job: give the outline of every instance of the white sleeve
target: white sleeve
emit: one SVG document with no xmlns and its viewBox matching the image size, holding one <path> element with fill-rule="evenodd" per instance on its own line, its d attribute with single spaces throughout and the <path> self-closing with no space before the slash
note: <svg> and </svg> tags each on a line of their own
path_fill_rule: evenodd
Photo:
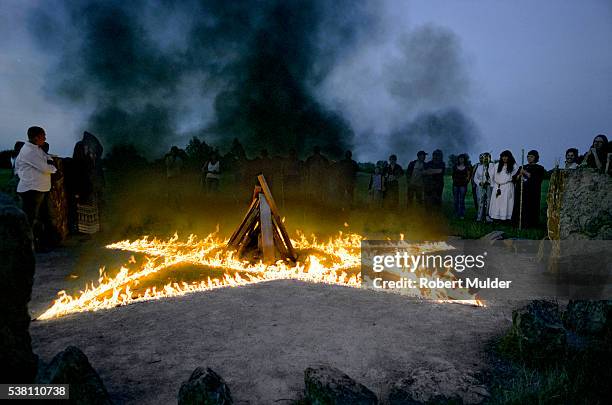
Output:
<svg viewBox="0 0 612 405">
<path fill-rule="evenodd" d="M 499 184 L 501 183 L 498 182 L 497 175 L 498 174 L 496 168 L 494 167 L 492 168 L 491 169 L 491 178 L 492 184 L 500 185 Z"/>
<path fill-rule="evenodd" d="M 42 153 L 28 153 L 22 156 L 22 162 L 31 166 L 35 168 L 41 172 L 47 174 L 54 174 L 57 170 L 54 166 L 47 163 L 47 156 L 44 152 Z"/>
</svg>

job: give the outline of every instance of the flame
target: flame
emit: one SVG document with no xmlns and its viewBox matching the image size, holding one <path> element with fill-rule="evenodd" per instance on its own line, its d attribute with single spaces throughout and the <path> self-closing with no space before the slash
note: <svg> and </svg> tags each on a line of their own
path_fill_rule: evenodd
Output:
<svg viewBox="0 0 612 405">
<path fill-rule="evenodd" d="M 253 263 L 235 257 L 235 253 L 226 249 L 227 240 L 219 239 L 217 231 L 200 240 L 193 234 L 182 242 L 177 234 L 165 241 L 147 236 L 132 241 L 126 240 L 110 244 L 106 248 L 144 255 L 144 260 L 139 264 L 132 254 L 127 264 L 121 267 L 114 276 L 109 276 L 103 266 L 99 271 L 98 283 L 87 283 L 86 288 L 73 296 L 61 290 L 51 307 L 36 319 L 43 320 L 55 318 L 75 313 L 105 309 L 145 301 L 180 296 L 194 292 L 209 291 L 222 288 L 244 286 L 268 281 L 286 279 L 339 285 L 356 288 L 360 287 L 362 282 L 360 270 L 362 236 L 354 233 L 345 234 L 341 232 L 326 241 L 319 241 L 313 234 L 309 237 L 298 231 L 297 237 L 291 241 L 298 253 L 298 263 L 279 261 L 272 265 L 267 265 L 261 262 Z M 222 276 L 187 282 L 171 281 L 159 286 L 141 287 L 161 272 L 179 264 L 191 264 L 225 272 Z M 427 295 L 424 291 L 423 296 L 443 300 L 448 300 L 475 305 L 483 305 L 468 294 L 455 297 Z M 419 251 L 434 250 L 440 248 L 435 243 L 417 245 L 413 248 Z"/>
</svg>

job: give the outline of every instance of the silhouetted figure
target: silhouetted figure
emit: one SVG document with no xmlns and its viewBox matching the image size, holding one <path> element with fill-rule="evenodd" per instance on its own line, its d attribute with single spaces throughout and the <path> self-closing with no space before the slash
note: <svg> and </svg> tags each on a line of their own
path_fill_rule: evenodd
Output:
<svg viewBox="0 0 612 405">
<path fill-rule="evenodd" d="M 166 173 L 166 179 L 167 201 L 168 203 L 172 203 L 175 207 L 180 209 L 182 204 L 182 177 L 185 160 L 185 154 L 176 146 L 172 146 L 169 152 L 165 157 Z"/>
<path fill-rule="evenodd" d="M 89 132 L 85 131 L 82 140 L 75 143 L 71 165 L 72 191 L 79 203 L 96 204 L 103 201 L 103 191 L 105 183 L 104 174 L 102 166 L 102 159 L 103 147 L 97 138 Z"/>
<path fill-rule="evenodd" d="M 281 167 L 282 179 L 282 190 L 281 197 L 283 201 L 288 198 L 295 198 L 301 195 L 302 180 L 304 164 L 299 158 L 295 149 L 290 149 L 288 157 L 282 160 Z"/>
<path fill-rule="evenodd" d="M 359 167 L 356 161 L 352 159 L 352 151 L 346 151 L 344 159 L 338 161 L 337 168 L 339 184 L 338 183 L 339 188 L 340 198 L 343 208 L 349 208 L 353 205 L 354 192 L 357 174 Z"/>
<path fill-rule="evenodd" d="M 527 165 L 520 167 L 514 178 L 515 182 L 515 196 L 513 220 L 516 225 L 519 225 L 519 220 L 522 211 L 522 217 L 521 226 L 524 228 L 537 227 L 539 222 L 541 195 L 541 187 L 545 173 L 544 167 L 538 164 L 539 158 L 539 153 L 535 150 L 530 150 L 527 155 Z M 521 180 L 523 185 L 522 209 L 520 203 L 521 199 L 520 195 L 521 191 Z"/>
<path fill-rule="evenodd" d="M 330 164 L 328 159 L 321 154 L 320 147 L 315 146 L 313 150 L 313 154 L 306 159 L 305 166 L 307 177 L 307 188 L 312 199 L 316 202 L 321 202 L 326 198 L 327 186 L 329 182 L 329 175 L 328 171 Z"/>
<path fill-rule="evenodd" d="M 13 149 L 10 154 L 11 176 L 7 184 L 7 188 L 10 194 L 12 195 L 16 202 L 19 202 L 20 200 L 17 194 L 17 187 L 19 180 L 18 176 L 15 169 L 15 165 L 16 159 L 20 151 L 24 144 L 23 140 L 15 143 L 15 144 Z"/>
<path fill-rule="evenodd" d="M 467 193 L 467 187 L 471 179 L 471 168 L 467 162 L 467 155 L 461 154 L 457 157 L 457 161 L 452 170 L 453 189 L 454 209 L 455 215 L 461 219 L 463 219 L 465 215 L 465 197 Z"/>
<path fill-rule="evenodd" d="M 446 169 L 446 166 L 443 160 L 443 154 L 441 150 L 437 149 L 432 154 L 432 160 L 426 163 L 424 172 L 425 200 L 426 205 L 431 206 L 442 206 L 442 197 L 444 185 L 444 173 Z"/>
<path fill-rule="evenodd" d="M 274 183 L 274 163 L 271 157 L 270 157 L 267 149 L 262 149 L 259 156 L 252 163 L 255 170 L 254 176 L 261 174 L 263 174 L 267 182 L 269 187 L 272 188 Z"/>
<path fill-rule="evenodd" d="M 411 207 L 415 202 L 418 204 L 423 204 L 424 200 L 424 177 L 423 173 L 425 169 L 425 161 L 427 154 L 424 150 L 417 153 L 417 159 L 410 162 L 406 170 L 407 190 L 407 207 Z"/>
<path fill-rule="evenodd" d="M 389 156 L 388 164 L 384 167 L 383 173 L 385 190 L 384 193 L 384 206 L 388 209 L 397 209 L 399 205 L 399 180 L 403 174 L 403 169 L 397 162 L 397 156 L 393 154 Z"/>
</svg>

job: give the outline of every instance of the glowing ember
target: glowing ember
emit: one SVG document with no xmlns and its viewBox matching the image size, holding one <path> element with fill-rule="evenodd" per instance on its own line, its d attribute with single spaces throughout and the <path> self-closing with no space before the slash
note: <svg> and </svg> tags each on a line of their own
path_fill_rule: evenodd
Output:
<svg viewBox="0 0 612 405">
<path fill-rule="evenodd" d="M 227 287 L 234 287 L 281 279 L 298 280 L 309 282 L 333 284 L 356 288 L 361 286 L 360 262 L 362 236 L 355 234 L 340 233 L 326 242 L 319 241 L 313 236 L 309 238 L 300 232 L 292 242 L 298 253 L 298 263 L 279 261 L 269 267 L 260 262 L 254 264 L 234 257 L 234 252 L 225 249 L 227 241 L 219 239 L 215 232 L 201 240 L 192 235 L 185 241 L 180 241 L 177 235 L 167 240 L 146 237 L 133 241 L 126 240 L 111 244 L 106 248 L 137 253 L 145 256 L 144 262 L 139 265 L 133 257 L 111 278 L 102 267 L 97 285 L 93 283 L 86 285 L 85 289 L 72 297 L 62 290 L 51 307 L 37 318 L 41 320 L 59 317 L 72 313 L 100 310 L 133 303 L 167 297 L 179 296 L 194 292 L 205 291 Z M 223 275 L 190 282 L 164 281 L 164 285 L 143 287 L 156 281 L 155 277 L 176 265 L 198 265 L 214 271 L 223 271 Z M 482 304 L 467 292 L 456 297 L 436 296 L 430 291 L 422 291 L 422 296 L 443 301 L 452 300 L 477 305 Z M 429 244 L 407 245 L 421 252 L 434 251 L 442 248 L 438 242 Z M 443 276 L 451 279 L 455 276 L 450 271 Z"/>
</svg>

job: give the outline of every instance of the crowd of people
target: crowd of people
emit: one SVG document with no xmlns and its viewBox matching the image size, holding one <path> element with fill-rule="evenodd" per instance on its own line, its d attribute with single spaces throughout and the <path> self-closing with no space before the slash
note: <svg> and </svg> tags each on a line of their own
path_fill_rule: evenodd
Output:
<svg viewBox="0 0 612 405">
<path fill-rule="evenodd" d="M 311 203 L 326 203 L 333 201 L 347 210 L 353 206 L 359 166 L 349 150 L 339 161 L 332 161 L 323 155 L 319 147 L 314 147 L 312 155 L 301 161 L 293 148 L 286 157 L 270 157 L 266 149 L 257 158 L 250 160 L 243 154 L 234 158 L 230 163 L 235 167 L 223 167 L 218 152 L 213 152 L 201 168 L 201 185 L 204 192 L 211 194 L 218 192 L 222 171 L 234 173 L 236 182 L 244 185 L 246 192 L 250 193 L 257 174 L 263 173 L 271 188 L 284 204 L 285 199 L 305 198 Z M 546 171 L 539 163 L 539 153 L 535 150 L 528 151 L 526 164 L 518 165 L 511 151 L 505 149 L 494 162 L 490 153 L 481 153 L 478 162 L 472 166 L 466 154 L 458 155 L 451 164 L 453 204 L 455 216 L 464 219 L 466 211 L 465 198 L 470 187 L 476 210 L 475 221 L 513 221 L 523 227 L 537 227 L 540 214 L 541 188 Z M 428 153 L 420 150 L 404 171 L 395 155 L 390 155 L 387 162 L 378 162 L 371 173 L 368 188 L 370 205 L 376 209 L 396 210 L 400 208 L 400 179 L 405 176 L 407 208 L 421 205 L 431 210 L 442 205 L 444 179 L 447 169 L 442 151 L 436 148 L 427 161 Z M 13 164 L 16 183 L 16 190 L 33 231 L 36 246 L 41 248 L 41 217 L 46 196 L 51 189 L 51 175 L 57 172 L 57 160 L 50 156 L 44 128 L 34 126 L 27 129 L 27 142 L 18 142 L 15 146 Z M 92 134 L 85 132 L 82 140 L 76 143 L 72 159 L 62 159 L 66 176 L 67 204 L 73 208 L 79 204 L 96 207 L 103 202 L 104 175 L 101 158 L 103 150 L 101 143 Z M 588 152 L 581 156 L 577 148 L 567 149 L 563 169 L 572 170 L 582 166 L 590 167 L 602 173 L 612 174 L 612 151 L 606 135 L 596 135 Z M 165 157 L 168 197 L 179 203 L 181 188 L 175 188 L 185 163 L 185 152 L 174 146 Z"/>
<path fill-rule="evenodd" d="M 472 193 L 476 221 L 510 221 L 522 227 L 537 227 L 539 222 L 542 186 L 547 171 L 539 163 L 539 154 L 537 150 L 528 151 L 525 164 L 519 165 L 511 150 L 502 151 L 495 162 L 490 153 L 481 153 L 476 165 L 471 165 L 467 154 L 460 154 L 454 159 L 448 171 L 442 150 L 435 149 L 427 161 L 428 152 L 418 151 L 415 160 L 409 162 L 405 170 L 398 162 L 397 156 L 393 154 L 384 162 L 378 162 L 371 173 L 368 188 L 370 205 L 374 208 L 393 210 L 400 209 L 400 179 L 405 176 L 407 208 L 419 205 L 434 209 L 441 206 L 444 187 L 444 177 L 447 172 L 451 175 L 454 214 L 461 219 L 465 218 L 468 189 Z M 232 161 L 233 168 L 226 167 L 222 170 L 235 172 L 238 182 L 244 183 L 247 192 L 257 174 L 263 173 L 275 194 L 280 194 L 282 201 L 294 197 L 307 198 L 311 203 L 330 202 L 349 209 L 353 204 L 359 165 L 352 158 L 352 153 L 348 150 L 342 160 L 333 161 L 324 156 L 316 146 L 311 155 L 303 161 L 299 159 L 295 150 L 291 150 L 287 157 L 270 157 L 266 149 L 257 158 L 250 160 L 245 157 Z M 582 157 L 576 148 L 567 149 L 563 169 L 575 169 L 580 165 L 593 168 L 601 172 L 612 173 L 612 160 L 606 135 L 597 135 L 588 151 Z M 218 190 L 222 167 L 217 152 L 202 167 L 202 189 L 208 193 L 214 193 Z M 166 158 L 169 179 L 174 160 L 178 153 L 175 149 Z"/>
</svg>

